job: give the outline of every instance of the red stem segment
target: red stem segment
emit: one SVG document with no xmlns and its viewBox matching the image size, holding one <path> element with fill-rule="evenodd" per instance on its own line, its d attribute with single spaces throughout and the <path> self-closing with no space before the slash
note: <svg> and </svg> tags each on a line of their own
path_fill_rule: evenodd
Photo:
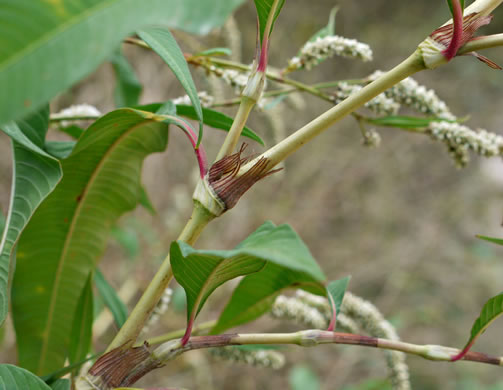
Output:
<svg viewBox="0 0 503 390">
<path fill-rule="evenodd" d="M 442 52 L 448 61 L 455 57 L 459 49 L 462 45 L 463 25 L 463 11 L 461 5 L 460 0 L 453 0 L 451 1 L 453 12 L 453 31 L 452 38 L 450 42 L 448 47 Z"/>
</svg>

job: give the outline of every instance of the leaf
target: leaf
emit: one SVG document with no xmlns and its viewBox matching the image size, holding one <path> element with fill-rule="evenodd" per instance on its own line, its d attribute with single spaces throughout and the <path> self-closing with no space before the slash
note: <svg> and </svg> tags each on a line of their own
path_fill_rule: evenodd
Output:
<svg viewBox="0 0 503 390">
<path fill-rule="evenodd" d="M 327 288 L 327 294 L 329 301 L 332 313 L 332 319 L 329 326 L 328 330 L 335 331 L 336 317 L 340 310 L 341 305 L 349 282 L 352 276 L 347 276 L 347 277 L 328 283 Z"/>
<path fill-rule="evenodd" d="M 52 390 L 71 390 L 71 383 L 69 379 L 60 379 L 50 385 Z"/>
<path fill-rule="evenodd" d="M 126 320 L 128 316 L 128 310 L 126 306 L 122 301 L 117 294 L 115 290 L 108 282 L 100 270 L 96 269 L 94 280 L 96 286 L 105 304 L 110 310 L 114 318 L 116 324 L 118 328 L 122 327 Z"/>
<path fill-rule="evenodd" d="M 289 371 L 289 382 L 291 390 L 317 390 L 321 389 L 320 379 L 316 373 L 309 367 L 305 365 L 296 365 Z"/>
<path fill-rule="evenodd" d="M 68 157 L 71 153 L 76 143 L 75 141 L 47 141 L 45 145 L 46 151 L 52 156 L 59 159 L 63 159 Z"/>
<path fill-rule="evenodd" d="M 176 41 L 168 29 L 160 27 L 148 27 L 138 32 L 138 34 L 167 64 L 184 88 L 191 101 L 197 115 L 200 125 L 198 141 L 197 146 L 201 142 L 203 133 L 203 113 L 199 98 L 187 63 L 182 52 L 179 47 Z"/>
<path fill-rule="evenodd" d="M 425 128 L 429 126 L 431 122 L 442 121 L 437 118 L 423 118 L 407 116 L 385 116 L 387 117 L 373 118 L 367 118 L 366 121 L 379 126 L 388 127 L 408 128 L 412 129 L 421 128 Z"/>
<path fill-rule="evenodd" d="M 503 239 L 501 239 L 485 236 L 481 235 L 477 235 L 476 237 L 499 245 L 503 245 Z"/>
<path fill-rule="evenodd" d="M 453 8 L 453 6 L 452 2 L 453 0 L 448 0 L 447 1 L 448 5 L 451 13 L 452 14 L 454 13 Z M 461 9 L 464 9 L 464 0 L 455 0 L 453 1 L 459 1 L 459 2 L 461 5 Z"/>
<path fill-rule="evenodd" d="M 111 58 L 111 62 L 116 75 L 116 86 L 114 91 L 115 103 L 116 107 L 128 107 L 137 105 L 143 88 L 136 76 L 134 70 L 120 50 L 117 50 Z"/>
<path fill-rule="evenodd" d="M 212 292 L 223 283 L 236 277 L 253 273 L 265 268 L 276 266 L 286 273 L 303 274 L 310 282 L 314 282 L 325 279 L 323 273 L 298 236 L 289 225 L 276 226 L 269 220 L 260 227 L 232 250 L 221 251 L 203 250 L 196 250 L 181 241 L 172 243 L 170 251 L 171 262 L 174 275 L 179 284 L 185 289 L 187 296 L 187 308 L 188 326 L 186 336 L 190 335 L 190 329 L 195 318 Z"/>
<path fill-rule="evenodd" d="M 68 0 L 46 1 L 20 0 L 4 0 L 1 7 L 8 11 L 0 13 L 0 84 L 4 87 L 0 96 L 0 125 L 12 120 L 16 120 L 42 105 L 61 91 L 67 88 L 87 75 L 109 56 L 112 51 L 119 46 L 123 38 L 143 26 L 159 23 L 166 23 L 166 15 L 172 15 L 183 9 L 187 12 L 186 5 L 175 0 L 145 0 L 140 2 L 133 0 Z M 169 24 L 174 27 L 184 24 L 172 24 L 176 19 L 171 16 Z"/>
<path fill-rule="evenodd" d="M 273 4 L 275 0 L 254 0 L 257 12 L 259 26 L 260 36 L 260 41 L 262 42 L 264 37 L 267 21 L 271 12 Z M 276 8 L 276 11 L 273 17 L 272 23 L 270 28 L 269 35 L 270 35 L 273 29 L 274 24 L 284 4 L 285 0 L 278 0 L 278 4 Z"/>
<path fill-rule="evenodd" d="M 218 48 L 213 48 L 205 50 L 201 52 L 194 54 L 194 56 L 229 56 L 233 55 L 231 49 L 224 47 L 216 47 Z"/>
<path fill-rule="evenodd" d="M 156 215 L 158 213 L 157 212 L 150 199 L 146 190 L 144 186 L 141 187 L 141 192 L 140 196 L 139 203 L 142 206 L 152 215 Z"/>
<path fill-rule="evenodd" d="M 73 321 L 71 332 L 69 352 L 69 358 L 70 364 L 78 362 L 86 358 L 91 346 L 92 340 L 92 328 L 94 316 L 93 305 L 92 276 L 92 272 L 91 272 L 83 289 L 80 297 L 78 301 Z"/>
<path fill-rule="evenodd" d="M 331 9 L 329 16 L 329 20 L 327 25 L 318 31 L 309 38 L 308 42 L 312 42 L 316 40 L 318 38 L 323 38 L 327 36 L 330 36 L 335 34 L 335 18 L 339 8 L 340 7 L 336 6 Z"/>
<path fill-rule="evenodd" d="M 499 317 L 503 312 L 503 293 L 500 293 L 487 301 L 484 305 L 479 316 L 475 321 L 473 325 L 471 330 L 471 334 L 469 339 L 462 351 L 457 355 L 450 360 L 455 361 L 463 358 L 473 345 L 478 337 L 488 328 L 491 323 Z"/>
<path fill-rule="evenodd" d="M 85 130 L 80 127 L 76 125 L 71 125 L 69 126 L 61 127 L 60 126 L 58 130 L 69 135 L 70 136 L 75 139 L 78 139 L 83 133 L 84 131 Z"/>
<path fill-rule="evenodd" d="M 0 326 L 4 321 L 8 312 L 10 288 L 15 262 L 11 260 L 15 246 L 23 230 L 38 206 L 55 187 L 62 175 L 61 167 L 58 161 L 41 149 L 48 127 L 48 118 L 49 112 L 47 107 L 17 124 L 12 122 L 2 127 L 3 131 L 11 137 L 13 153 L 13 177 L 11 187 L 11 195 L 8 213 L 0 242 Z"/>
<path fill-rule="evenodd" d="M 111 228 L 122 214 L 136 207 L 141 194 L 140 177 L 143 160 L 148 154 L 164 150 L 167 143 L 168 125 L 154 121 L 151 114 L 129 109 L 119 109 L 100 118 L 89 127 L 78 141 L 71 155 L 62 161 L 64 176 L 62 181 L 36 212 L 26 229 L 18 245 L 17 268 L 13 288 L 13 308 L 15 329 L 18 336 L 18 354 L 20 364 L 39 374 L 50 372 L 62 366 L 68 352 L 71 328 L 76 307 L 87 277 L 104 251 Z"/>
<path fill-rule="evenodd" d="M 269 262 L 259 273 L 253 274 L 245 277 L 239 284 L 234 291 L 229 302 L 224 309 L 216 325 L 211 331 L 212 334 L 221 333 L 228 329 L 254 320 L 270 310 L 276 297 L 284 290 L 290 288 L 301 288 L 318 295 L 325 296 L 326 292 L 325 288 L 320 282 L 303 272 L 289 270 L 289 269 Z"/>
<path fill-rule="evenodd" d="M 51 390 L 51 388 L 35 375 L 25 369 L 9 364 L 0 364 L 0 390 Z"/>
<path fill-rule="evenodd" d="M 214 128 L 229 131 L 233 123 L 233 119 L 224 114 L 214 110 L 206 108 L 203 108 L 203 118 L 204 124 Z M 183 105 L 176 105 L 177 115 L 186 117 L 190 119 L 196 119 L 196 114 L 195 110 L 193 106 Z M 249 127 L 245 126 L 243 130 L 242 135 L 251 139 L 257 142 L 264 147 L 264 141 L 254 132 Z"/>
<path fill-rule="evenodd" d="M 193 321 L 202 308 L 209 295 L 218 287 L 227 281 L 240 276 L 259 271 L 265 265 L 265 261 L 244 253 L 231 253 L 223 251 L 199 251 L 192 248 L 183 242 L 173 242 L 170 249 L 171 264 L 173 269 L 173 273 L 177 282 L 185 289 L 187 300 L 187 331 L 182 341 L 182 345 L 187 341 L 192 329 Z"/>
<path fill-rule="evenodd" d="M 6 221 L 5 217 L 1 210 L 0 211 L 0 236 L 2 235 L 4 227 L 5 227 Z"/>
<path fill-rule="evenodd" d="M 164 103 L 156 110 L 155 111 L 156 114 L 161 115 L 168 115 L 175 116 L 177 113 L 177 108 L 173 101 L 169 100 Z M 194 109 L 194 114 L 197 120 L 197 115 Z"/>
</svg>

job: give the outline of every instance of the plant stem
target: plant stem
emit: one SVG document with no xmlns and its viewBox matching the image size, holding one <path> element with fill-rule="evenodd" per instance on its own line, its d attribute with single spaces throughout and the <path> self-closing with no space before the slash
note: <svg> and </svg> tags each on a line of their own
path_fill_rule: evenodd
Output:
<svg viewBox="0 0 503 390">
<path fill-rule="evenodd" d="M 499 33 L 501 34 L 496 34 L 488 36 L 484 36 L 478 37 L 468 42 L 463 46 L 459 49 L 458 54 L 459 55 L 467 54 L 468 53 L 479 50 L 496 47 L 503 46 L 503 33 Z"/>
<path fill-rule="evenodd" d="M 394 340 L 384 339 L 354 334 L 342 333 L 319 330 L 306 330 L 293 333 L 259 334 L 226 334 L 214 336 L 195 336 L 182 348 L 179 343 L 162 344 L 153 353 L 160 362 L 165 363 L 164 357 L 168 359 L 179 354 L 173 353 L 177 348 L 183 352 L 196 349 L 237 345 L 260 344 L 291 344 L 306 347 L 311 347 L 323 344 L 344 344 L 398 351 L 436 361 L 450 361 L 460 350 L 448 347 L 436 345 L 420 345 Z M 503 366 L 503 357 L 496 357 L 476 352 L 469 352 L 464 356 L 463 360 Z"/>
<path fill-rule="evenodd" d="M 232 154 L 238 142 L 240 136 L 245 125 L 249 115 L 255 104 L 255 101 L 245 96 L 244 95 L 241 99 L 240 105 L 237 112 L 232 125 L 225 139 L 223 144 L 220 149 L 216 158 L 216 162 L 217 161 L 226 156 Z"/>
<path fill-rule="evenodd" d="M 343 101 L 315 119 L 256 158 L 248 163 L 241 169 L 240 175 L 248 170 L 261 158 L 268 158 L 268 168 L 271 169 L 276 165 L 298 149 L 303 145 L 321 133 L 339 120 L 351 113 L 373 98 L 412 74 L 425 69 L 421 53 L 416 51 L 401 63 L 374 81 L 367 85 L 358 92 L 351 95 Z"/>
<path fill-rule="evenodd" d="M 157 304 L 168 285 L 173 277 L 168 254 L 155 275 L 123 326 L 108 347 L 106 352 L 121 346 L 125 349 L 133 345 L 141 331 L 146 321 Z M 180 240 L 192 245 L 197 239 L 204 228 L 215 216 L 207 212 L 205 208 L 201 206 L 199 202 L 194 202 L 194 206 L 192 215 L 178 238 Z"/>
<path fill-rule="evenodd" d="M 185 334 L 186 329 L 184 328 L 155 337 L 145 340 L 150 345 L 154 345 L 163 343 L 175 339 L 180 338 Z M 211 320 L 206 322 L 205 322 L 193 327 L 192 334 L 194 336 L 203 331 L 209 330 L 215 326 L 218 320 Z M 142 343 L 137 343 L 136 347 L 142 345 Z"/>
</svg>

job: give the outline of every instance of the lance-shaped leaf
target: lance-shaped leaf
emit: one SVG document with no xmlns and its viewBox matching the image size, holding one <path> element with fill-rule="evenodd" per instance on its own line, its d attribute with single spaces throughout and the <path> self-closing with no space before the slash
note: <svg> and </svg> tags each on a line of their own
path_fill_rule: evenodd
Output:
<svg viewBox="0 0 503 390">
<path fill-rule="evenodd" d="M 494 243 L 499 245 L 503 245 L 503 239 L 495 238 L 486 236 L 478 235 L 477 236 L 478 238 Z"/>
<path fill-rule="evenodd" d="M 94 281 L 99 292 L 102 298 L 104 303 L 110 310 L 113 316 L 115 322 L 118 328 L 122 327 L 126 320 L 128 315 L 128 310 L 126 306 L 119 297 L 112 286 L 108 282 L 100 270 L 96 269 Z"/>
<path fill-rule="evenodd" d="M 203 123 L 203 113 L 200 101 L 188 65 L 182 52 L 173 36 L 167 28 L 157 27 L 148 27 L 138 32 L 139 36 L 163 59 L 173 72 L 184 88 L 191 101 L 197 115 L 200 125 L 198 140 L 198 147 L 202 139 Z"/>
<path fill-rule="evenodd" d="M 117 50 L 111 58 L 111 62 L 116 76 L 116 84 L 114 92 L 115 103 L 116 107 L 130 107 L 138 104 L 138 101 L 143 88 L 135 74 L 134 70 L 120 50 Z"/>
<path fill-rule="evenodd" d="M 398 116 L 394 115 L 392 116 L 388 116 L 376 118 L 367 118 L 366 121 L 373 124 L 378 126 L 389 127 L 395 127 L 409 129 L 415 129 L 426 128 L 433 122 L 446 121 L 438 118 L 426 118 L 407 116 Z M 447 121 L 450 122 L 456 122 L 454 121 Z"/>
<path fill-rule="evenodd" d="M 503 312 L 503 293 L 500 293 L 487 301 L 484 305 L 479 316 L 475 321 L 472 327 L 470 337 L 467 343 L 463 349 L 458 355 L 455 356 L 450 360 L 455 361 L 462 359 L 470 349 L 473 345 L 478 337 L 488 328 L 490 324 L 500 316 Z"/>
<path fill-rule="evenodd" d="M 52 390 L 71 390 L 71 381 L 68 379 L 58 379 L 58 380 L 50 385 Z"/>
<path fill-rule="evenodd" d="M 51 390 L 51 388 L 39 378 L 25 369 L 9 364 L 0 364 L 0 390 Z"/>
<path fill-rule="evenodd" d="M 276 0 L 254 0 L 257 12 L 259 27 L 260 37 L 260 41 L 263 41 L 268 19 L 272 11 L 273 5 Z M 276 8 L 268 34 L 270 35 L 272 31 L 275 22 L 284 4 L 285 0 L 278 0 Z"/>
<path fill-rule="evenodd" d="M 57 160 L 42 150 L 46 133 L 48 128 L 48 117 L 49 113 L 48 107 L 18 123 L 10 123 L 3 126 L 2 130 L 11 137 L 12 146 L 14 159 L 10 202 L 4 229 L 0 241 L 0 326 L 6 318 L 9 305 L 9 291 L 14 268 L 13 251 L 22 231 L 39 205 L 54 188 L 61 178 L 62 174 L 61 166 Z"/>
<path fill-rule="evenodd" d="M 323 273 L 299 237 L 289 225 L 275 226 L 270 220 L 264 224 L 232 250 L 220 251 L 196 250 L 181 242 L 173 242 L 170 253 L 174 276 L 186 291 L 187 299 L 188 327 L 183 342 L 188 340 L 193 322 L 209 295 L 219 286 L 226 281 L 238 276 L 251 274 L 260 270 L 275 267 L 288 274 L 303 274 L 305 279 L 316 284 L 320 280 L 325 279 Z M 246 278 L 260 275 L 265 271 L 260 271 L 255 275 L 251 275 Z M 323 294 L 324 288 L 320 287 Z M 300 278 L 294 278 L 297 282 Z"/>
<path fill-rule="evenodd" d="M 3 0 L 0 16 L 0 83 L 3 87 L 0 91 L 0 125 L 22 117 L 31 110 L 35 109 L 91 72 L 115 50 L 125 36 L 144 26 L 161 23 L 168 27 L 179 28 L 196 33 L 206 33 L 213 28 L 223 24 L 231 12 L 245 0 L 215 0 L 202 2 L 198 0 L 99 0 L 68 0 L 46 1 L 20 0 Z"/>
<path fill-rule="evenodd" d="M 351 278 L 350 276 L 328 283 L 327 288 L 327 294 L 332 313 L 332 317 L 328 329 L 330 331 L 335 331 L 336 321 L 337 315 L 340 311 L 341 304 L 349 282 Z"/>
<path fill-rule="evenodd" d="M 334 6 L 330 11 L 328 24 L 326 26 L 319 30 L 309 38 L 308 42 L 312 42 L 316 40 L 318 38 L 323 38 L 327 36 L 330 36 L 335 34 L 335 18 L 339 8 L 338 6 Z"/>
<path fill-rule="evenodd" d="M 68 352 L 71 328 L 78 300 L 89 274 L 104 251 L 110 229 L 121 215 L 135 207 L 141 195 L 140 176 L 143 160 L 148 154 L 165 150 L 167 142 L 167 125 L 153 120 L 151 114 L 130 109 L 121 109 L 110 113 L 99 119 L 81 136 L 69 157 L 62 161 L 64 177 L 53 193 L 41 205 L 26 228 L 18 245 L 17 258 L 17 269 L 13 285 L 13 303 L 14 323 L 18 339 L 18 355 L 20 364 L 38 374 L 46 374 L 62 366 Z"/>
<path fill-rule="evenodd" d="M 251 236 L 240 244 L 246 246 L 249 239 L 253 239 L 253 243 L 268 262 L 260 272 L 246 276 L 234 291 L 230 300 L 211 333 L 220 333 L 227 329 L 253 320 L 270 310 L 276 296 L 289 287 L 302 288 L 313 293 L 324 296 L 326 291 L 322 282 L 325 278 L 321 270 L 300 238 L 288 225 L 282 225 L 276 228 L 270 221 L 263 225 Z"/>
</svg>

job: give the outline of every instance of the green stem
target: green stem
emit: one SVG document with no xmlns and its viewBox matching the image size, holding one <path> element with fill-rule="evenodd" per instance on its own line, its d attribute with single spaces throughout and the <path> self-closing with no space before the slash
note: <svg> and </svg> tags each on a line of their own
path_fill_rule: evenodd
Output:
<svg viewBox="0 0 503 390">
<path fill-rule="evenodd" d="M 272 168 L 302 146 L 327 129 L 336 122 L 354 111 L 376 96 L 412 74 L 425 69 L 421 53 L 417 51 L 394 68 L 366 86 L 337 105 L 333 107 L 294 133 L 277 144 L 255 159 L 246 164 L 241 170 L 241 174 L 248 170 L 261 158 L 268 158 L 268 169 Z"/>
<path fill-rule="evenodd" d="M 235 117 L 232 125 L 216 158 L 217 161 L 226 156 L 232 154 L 238 142 L 249 115 L 255 104 L 255 101 L 245 96 L 243 96 L 237 113 Z"/>
<path fill-rule="evenodd" d="M 145 340 L 150 345 L 154 345 L 163 343 L 175 339 L 180 338 L 185 334 L 186 328 L 174 331 L 155 337 Z M 212 320 L 205 322 L 193 327 L 192 334 L 194 336 L 204 331 L 208 330 L 212 328 L 217 324 L 217 320 Z M 141 346 L 143 343 L 139 343 L 135 346 Z"/>
<path fill-rule="evenodd" d="M 106 350 L 107 353 L 112 349 L 120 347 L 127 348 L 134 344 L 146 321 L 159 301 L 164 291 L 172 279 L 173 275 L 168 255 L 163 262 L 154 277 L 124 324 Z M 204 228 L 214 217 L 198 202 L 194 202 L 194 206 L 192 215 L 178 238 L 180 240 L 192 245 L 197 239 Z"/>
</svg>

